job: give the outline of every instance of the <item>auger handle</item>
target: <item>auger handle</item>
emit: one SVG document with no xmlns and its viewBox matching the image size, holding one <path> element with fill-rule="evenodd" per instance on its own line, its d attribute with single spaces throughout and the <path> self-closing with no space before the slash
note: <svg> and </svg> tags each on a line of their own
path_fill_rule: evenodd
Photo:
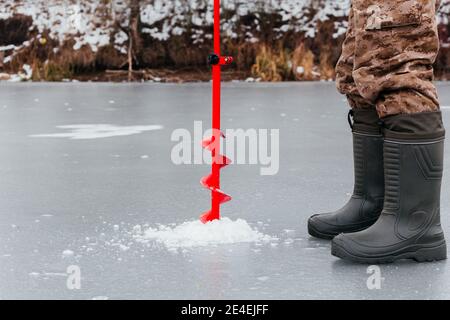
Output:
<svg viewBox="0 0 450 320">
<path fill-rule="evenodd" d="M 229 56 L 222 57 L 217 54 L 214 53 L 209 55 L 207 60 L 209 65 L 212 66 L 221 65 L 219 66 L 229 65 L 233 63 L 234 61 L 233 57 Z"/>
</svg>

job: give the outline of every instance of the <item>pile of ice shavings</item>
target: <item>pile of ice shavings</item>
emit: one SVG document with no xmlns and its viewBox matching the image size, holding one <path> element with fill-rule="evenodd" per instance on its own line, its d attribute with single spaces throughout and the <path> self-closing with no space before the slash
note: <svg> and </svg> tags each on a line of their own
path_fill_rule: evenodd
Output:
<svg viewBox="0 0 450 320">
<path fill-rule="evenodd" d="M 205 224 L 199 221 L 186 222 L 179 225 L 171 226 L 160 225 L 155 228 L 149 228 L 143 230 L 141 226 L 135 226 L 133 230 L 133 237 L 137 242 L 146 243 L 155 242 L 163 245 L 170 250 L 175 250 L 179 248 L 187 248 L 211 246 L 225 244 L 266 242 L 277 241 L 277 238 L 263 234 L 249 225 L 245 220 L 240 219 L 233 221 L 228 217 Z"/>
</svg>

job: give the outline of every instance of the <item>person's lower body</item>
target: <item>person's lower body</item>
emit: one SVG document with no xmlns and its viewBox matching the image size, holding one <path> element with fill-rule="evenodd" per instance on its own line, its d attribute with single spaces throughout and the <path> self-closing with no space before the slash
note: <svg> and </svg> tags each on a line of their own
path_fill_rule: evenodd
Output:
<svg viewBox="0 0 450 320">
<path fill-rule="evenodd" d="M 437 1 L 413 0 L 389 1 L 385 0 L 353 0 L 348 30 L 341 57 L 336 68 L 338 90 L 347 96 L 354 117 L 355 191 L 349 203 L 342 209 L 332 213 L 312 216 L 307 225 L 311 235 L 329 239 L 334 237 L 332 244 L 332 253 L 338 257 L 359 262 L 374 263 L 390 262 L 403 258 L 410 258 L 420 261 L 440 260 L 446 258 L 447 254 L 443 232 L 440 223 L 440 197 L 443 168 L 443 147 L 445 134 L 436 91 L 433 81 L 433 64 L 440 49 L 435 16 Z M 375 113 L 379 118 L 360 116 Z"/>
</svg>

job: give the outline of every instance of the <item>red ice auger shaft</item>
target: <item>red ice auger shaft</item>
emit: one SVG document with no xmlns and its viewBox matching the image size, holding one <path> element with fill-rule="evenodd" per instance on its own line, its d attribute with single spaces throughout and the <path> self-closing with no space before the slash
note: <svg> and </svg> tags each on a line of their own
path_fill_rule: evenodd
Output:
<svg viewBox="0 0 450 320">
<path fill-rule="evenodd" d="M 225 137 L 221 130 L 221 67 L 233 63 L 233 57 L 221 57 L 220 25 L 220 0 L 214 0 L 214 53 L 208 56 L 208 62 L 212 67 L 213 89 L 212 122 L 213 136 L 202 141 L 202 147 L 212 152 L 212 173 L 201 180 L 201 184 L 206 188 L 210 190 L 212 199 L 211 204 L 211 210 L 203 214 L 200 219 L 204 223 L 220 219 L 220 205 L 231 200 L 231 197 L 220 190 L 220 170 L 231 163 L 231 160 L 220 154 L 220 140 Z"/>
</svg>

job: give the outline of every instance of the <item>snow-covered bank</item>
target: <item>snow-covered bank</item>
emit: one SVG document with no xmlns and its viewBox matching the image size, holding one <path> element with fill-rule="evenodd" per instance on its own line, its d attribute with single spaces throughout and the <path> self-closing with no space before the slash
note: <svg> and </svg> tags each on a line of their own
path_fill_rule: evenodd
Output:
<svg viewBox="0 0 450 320">
<path fill-rule="evenodd" d="M 95 52 L 100 47 L 109 45 L 112 41 L 119 52 L 128 39 L 128 35 L 117 26 L 126 27 L 130 24 L 130 1 L 113 0 L 105 4 L 97 0 L 87 0 L 83 1 L 71 0 L 66 1 L 50 0 L 18 1 L 4 0 L 0 12 L 0 20 L 5 20 L 11 18 L 15 15 L 24 15 L 32 18 L 31 30 L 41 34 L 47 31 L 49 36 L 60 43 L 71 39 L 75 40 L 72 49 L 77 50 L 87 44 Z M 223 28 L 225 35 L 232 39 L 243 37 L 252 42 L 258 41 L 257 34 L 261 31 L 260 27 L 253 30 L 241 24 L 240 17 L 249 17 L 252 21 L 247 21 L 257 25 L 263 22 L 261 13 L 268 15 L 277 15 L 282 21 L 282 25 L 273 31 L 280 36 L 284 33 L 293 30 L 305 33 L 307 37 L 314 37 L 316 32 L 316 25 L 318 21 L 325 21 L 332 18 L 345 16 L 349 7 L 349 0 L 328 1 L 318 0 L 275 0 L 269 1 L 223 0 L 224 19 Z M 166 41 L 173 36 L 179 36 L 191 31 L 191 38 L 194 44 L 209 41 L 212 36 L 211 32 L 205 32 L 205 27 L 211 26 L 213 22 L 212 11 L 212 0 L 178 0 L 174 1 L 156 0 L 143 0 L 140 5 L 140 19 L 143 26 L 141 32 L 148 35 L 155 40 Z M 336 36 L 344 32 L 345 23 L 335 25 Z"/>
<path fill-rule="evenodd" d="M 204 66 L 205 57 L 211 49 L 212 31 L 212 0 L 112 0 L 107 2 L 96 0 L 3 0 L 0 9 L 0 73 L 3 64 L 7 72 L 17 74 L 25 63 L 33 69 L 33 80 L 61 80 L 81 72 L 111 69 L 127 69 L 131 60 L 134 69 L 174 67 L 179 68 Z M 347 26 L 346 18 L 351 0 L 222 0 L 223 10 L 222 28 L 224 39 L 224 50 L 237 57 L 236 69 L 257 76 L 269 74 L 266 80 L 304 80 L 327 79 L 333 76 L 332 67 L 338 57 L 340 45 Z M 447 70 L 448 50 L 450 46 L 449 30 L 450 0 L 443 0 L 439 16 L 443 46 L 443 51 L 437 65 L 438 69 Z M 261 70 L 259 64 L 264 66 L 267 59 L 276 62 L 270 67 L 277 70 Z"/>
</svg>

